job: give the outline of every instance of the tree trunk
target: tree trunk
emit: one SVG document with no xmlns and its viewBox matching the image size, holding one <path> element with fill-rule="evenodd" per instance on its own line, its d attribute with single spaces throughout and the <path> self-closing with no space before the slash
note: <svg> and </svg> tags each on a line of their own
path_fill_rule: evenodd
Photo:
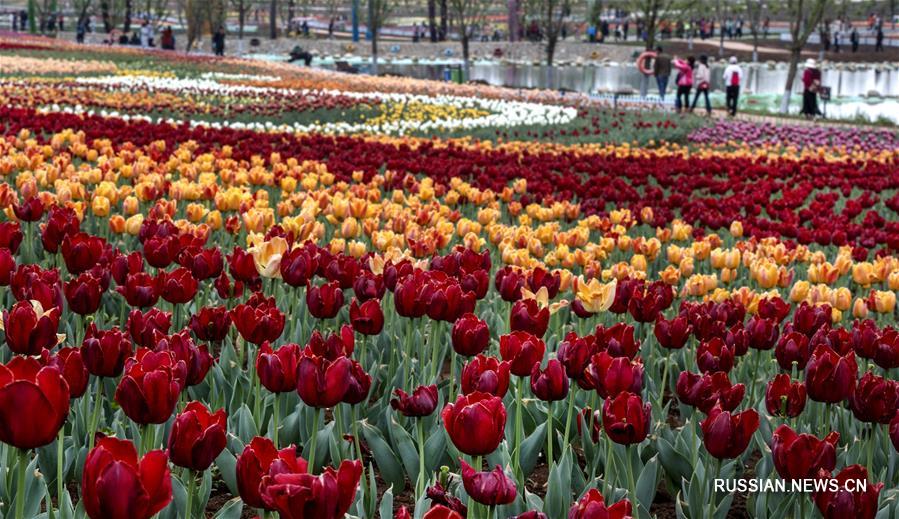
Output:
<svg viewBox="0 0 899 519">
<path fill-rule="evenodd" d="M 270 3 L 269 15 L 270 35 L 271 40 L 277 39 L 278 35 L 277 18 L 277 11 L 278 9 L 277 0 L 271 0 Z"/>
<path fill-rule="evenodd" d="M 378 0 L 368 0 L 368 13 L 367 28 L 369 32 L 371 40 L 372 68 L 372 75 L 377 76 L 378 74 L 378 47 L 377 43 L 380 21 L 376 17 L 375 2 Z"/>
<path fill-rule="evenodd" d="M 437 42 L 437 36 L 436 13 L 436 0 L 428 0 L 428 15 L 430 36 L 430 40 L 432 43 Z"/>
<path fill-rule="evenodd" d="M 131 29 L 132 0 L 126 0 L 125 5 L 125 10 L 123 26 L 123 32 L 127 34 Z"/>
<path fill-rule="evenodd" d="M 645 45 L 645 51 L 653 50 L 655 46 L 656 25 L 658 14 L 658 8 L 654 2 L 653 6 L 647 17 L 645 31 L 646 29 L 647 37 Z M 641 35 L 637 33 L 636 37 L 639 42 Z"/>
<path fill-rule="evenodd" d="M 793 46 L 791 49 L 790 59 L 784 94 L 781 104 L 780 113 L 784 114 L 788 113 L 792 91 L 798 69 L 798 65 L 801 55 L 801 47 Z"/>
<path fill-rule="evenodd" d="M 448 13 L 447 0 L 440 0 L 440 33 L 439 37 L 440 41 L 446 41 L 448 34 Z"/>
<path fill-rule="evenodd" d="M 460 30 L 463 58 L 463 81 L 470 77 L 470 58 L 469 39 L 468 28 L 464 23 L 460 23 Z"/>
<path fill-rule="evenodd" d="M 238 14 L 239 28 L 238 35 L 239 39 L 243 40 L 244 33 L 246 13 L 246 9 L 242 0 L 238 6 Z"/>
</svg>

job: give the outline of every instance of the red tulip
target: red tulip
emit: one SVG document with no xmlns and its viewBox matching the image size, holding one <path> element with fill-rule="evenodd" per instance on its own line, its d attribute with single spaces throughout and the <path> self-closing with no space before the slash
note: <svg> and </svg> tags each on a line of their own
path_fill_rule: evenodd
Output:
<svg viewBox="0 0 899 519">
<path fill-rule="evenodd" d="M 394 519 L 412 519 L 412 517 L 406 506 L 402 506 L 398 508 L 394 515 Z"/>
<path fill-rule="evenodd" d="M 545 352 L 545 344 L 543 340 L 525 331 L 514 331 L 511 333 L 500 337 L 500 352 L 502 359 L 510 362 L 510 369 L 511 373 L 521 377 L 530 375 L 533 366 L 541 362 Z"/>
<path fill-rule="evenodd" d="M 306 301 L 309 312 L 312 316 L 321 319 L 330 319 L 335 317 L 344 303 L 344 298 L 343 293 L 338 282 L 332 281 L 319 286 L 311 285 L 306 289 Z"/>
<path fill-rule="evenodd" d="M 790 324 L 792 329 L 809 337 L 813 336 L 820 328 L 830 325 L 832 316 L 832 308 L 828 305 L 823 305 L 813 306 L 803 301 L 795 310 L 793 320 Z"/>
<path fill-rule="evenodd" d="M 442 412 L 442 417 L 445 429 L 453 443 L 459 451 L 472 456 L 478 456 L 490 454 L 497 448 L 503 439 L 506 417 L 506 411 L 501 399 L 486 393 L 474 392 L 468 395 L 460 395 L 454 403 L 447 403 Z"/>
<path fill-rule="evenodd" d="M 607 506 L 600 491 L 594 488 L 589 490 L 583 497 L 572 505 L 568 513 L 568 519 L 630 519 L 632 516 L 632 505 L 630 501 L 626 499 L 619 501 L 611 506 Z"/>
<path fill-rule="evenodd" d="M 43 269 L 38 265 L 21 265 L 10 275 L 10 287 L 14 296 L 17 301 L 37 300 L 45 310 L 55 307 L 62 311 L 62 287 L 57 269 Z"/>
<path fill-rule="evenodd" d="M 867 319 L 862 321 L 857 320 L 853 322 L 853 327 L 850 341 L 851 345 L 857 356 L 868 359 L 874 359 L 878 341 L 881 337 L 881 332 L 872 319 Z"/>
<path fill-rule="evenodd" d="M 758 316 L 762 319 L 771 319 L 778 323 L 782 322 L 789 314 L 791 310 L 791 305 L 779 297 L 768 297 L 760 300 L 758 304 Z"/>
<path fill-rule="evenodd" d="M 596 352 L 595 336 L 580 337 L 574 332 L 569 332 L 559 346 L 557 353 L 557 357 L 564 366 L 568 377 L 577 380 L 579 385 L 586 389 L 592 389 L 588 380 L 586 380 L 585 371 L 591 360 L 592 355 Z"/>
<path fill-rule="evenodd" d="M 122 440 L 110 437 L 99 438 L 96 446 L 87 456 L 84 467 L 81 485 L 83 506 L 91 519 L 149 519 L 166 507 L 172 500 L 171 476 L 165 453 L 161 450 L 150 451 L 139 460 L 135 446 L 128 440 Z"/>
<path fill-rule="evenodd" d="M 314 275 L 317 268 L 317 263 L 314 257 L 304 247 L 296 247 L 285 253 L 282 257 L 279 269 L 282 279 L 289 285 L 295 287 L 306 286 Z"/>
<path fill-rule="evenodd" d="M 118 377 L 122 372 L 126 358 L 132 356 L 132 344 L 129 338 L 116 327 L 109 330 L 98 330 L 96 324 L 92 322 L 88 327 L 81 349 L 82 356 L 87 369 L 92 375 L 102 377 Z"/>
<path fill-rule="evenodd" d="M 260 487 L 263 499 L 267 507 L 277 511 L 282 519 L 305 519 L 309 518 L 332 519 L 340 519 L 346 514 L 354 500 L 362 471 L 362 462 L 358 460 L 344 460 L 336 471 L 330 467 L 326 468 L 322 474 L 315 476 L 304 471 L 298 472 L 284 470 L 274 462 L 268 474 L 263 477 Z"/>
<path fill-rule="evenodd" d="M 263 477 L 267 475 L 272 465 L 277 459 L 279 466 L 302 473 L 307 471 L 307 461 L 296 455 L 296 447 L 292 446 L 278 451 L 271 439 L 257 436 L 253 438 L 238 457 L 236 464 L 236 475 L 238 490 L 241 498 L 245 504 L 254 508 L 261 508 L 268 509 L 260 492 L 261 481 Z"/>
<path fill-rule="evenodd" d="M 38 301 L 20 301 L 14 305 L 10 311 L 3 311 L 0 329 L 4 331 L 7 345 L 15 353 L 25 355 L 39 355 L 44 348 L 51 349 L 58 343 L 59 339 L 56 333 L 58 328 L 60 313 L 59 309 L 55 306 L 46 311 Z"/>
<path fill-rule="evenodd" d="M 713 456 L 719 459 L 732 459 L 740 456 L 746 449 L 759 425 L 759 417 L 757 412 L 753 409 L 738 413 L 732 413 L 724 410 L 717 406 L 711 409 L 706 419 L 700 423 L 703 434 L 703 441 L 708 452 Z"/>
<path fill-rule="evenodd" d="M 510 316 L 510 327 L 513 332 L 518 331 L 522 331 L 530 333 L 537 337 L 543 337 L 547 330 L 549 319 L 549 308 L 540 308 L 536 300 L 532 299 L 523 299 L 513 303 Z"/>
<path fill-rule="evenodd" d="M 13 272 L 16 270 L 16 264 L 14 255 L 9 249 L 0 247 L 0 286 L 8 286 L 11 282 Z"/>
<path fill-rule="evenodd" d="M 129 315 L 127 324 L 131 336 L 135 344 L 147 348 L 151 348 L 155 347 L 155 341 L 157 332 L 164 335 L 168 333 L 171 325 L 171 313 L 164 312 L 156 308 L 152 308 L 144 312 L 137 310 L 132 310 Z"/>
<path fill-rule="evenodd" d="M 39 197 L 34 196 L 25 199 L 22 204 L 17 203 L 13 204 L 13 211 L 17 218 L 22 221 L 29 222 L 40 220 L 44 212 L 44 207 Z"/>
<path fill-rule="evenodd" d="M 352 359 L 348 377 L 346 390 L 342 398 L 342 402 L 353 405 L 363 402 L 367 399 L 371 386 L 371 378 L 359 362 Z"/>
<path fill-rule="evenodd" d="M 433 413 L 436 408 L 438 399 L 437 385 L 431 385 L 429 386 L 420 386 L 414 389 L 411 395 L 398 388 L 394 389 L 394 393 L 397 397 L 390 400 L 391 407 L 405 416 L 412 417 L 420 417 L 427 416 Z"/>
<path fill-rule="evenodd" d="M 421 271 L 416 271 L 397 281 L 394 292 L 394 303 L 396 311 L 400 316 L 412 318 L 423 317 L 426 313 L 426 306 L 429 302 L 422 298 L 423 287 L 425 282 L 424 275 Z"/>
<path fill-rule="evenodd" d="M 299 360 L 297 370 L 297 391 L 300 397 L 306 405 L 319 408 L 333 407 L 342 401 L 350 382 L 350 372 L 353 363 L 346 357 L 340 357 L 333 361 L 317 356 L 304 355 Z"/>
<path fill-rule="evenodd" d="M 255 263 L 253 256 L 245 250 L 238 247 L 234 247 L 232 254 L 227 257 L 229 268 L 229 272 L 234 279 L 248 284 L 252 284 L 259 280 L 260 276 Z"/>
<path fill-rule="evenodd" d="M 660 316 L 656 321 L 654 327 L 654 334 L 660 345 L 665 348 L 670 349 L 679 349 L 683 347 L 689 339 L 692 329 L 686 316 L 679 315 L 671 320 L 667 320 Z"/>
<path fill-rule="evenodd" d="M 465 519 L 465 517 L 459 513 L 442 505 L 434 505 L 423 515 L 422 519 Z"/>
<path fill-rule="evenodd" d="M 642 362 L 639 358 L 633 361 L 626 357 L 614 357 L 603 351 L 594 355 L 585 371 L 585 376 L 590 386 L 596 389 L 600 396 L 604 398 L 613 397 L 622 392 L 638 393 L 642 390 L 643 384 L 644 368 Z"/>
<path fill-rule="evenodd" d="M 168 453 L 174 465 L 200 472 L 207 470 L 226 446 L 227 416 L 223 408 L 212 414 L 207 407 L 198 401 L 191 401 L 176 418 L 170 431 L 168 443 Z"/>
<path fill-rule="evenodd" d="M 626 357 L 631 359 L 635 358 L 642 344 L 634 338 L 634 327 L 623 323 L 617 323 L 611 327 L 604 329 L 601 325 L 597 326 L 595 334 L 597 342 L 597 348 L 600 350 L 606 350 L 612 357 Z"/>
<path fill-rule="evenodd" d="M 383 276 L 379 274 L 374 274 L 364 270 L 353 282 L 353 290 L 356 298 L 363 302 L 373 299 L 381 299 L 386 291 L 386 288 L 383 280 Z"/>
<path fill-rule="evenodd" d="M 115 392 L 115 399 L 121 407 L 126 416 L 138 424 L 161 424 L 168 420 L 177 404 L 187 376 L 187 368 L 183 360 L 178 360 L 172 351 L 153 352 L 142 348 L 137 350 L 136 355 L 126 361 L 124 374 Z"/>
<path fill-rule="evenodd" d="M 162 288 L 159 277 L 154 277 L 144 272 L 140 272 L 132 274 L 127 274 L 125 285 L 121 285 L 115 288 L 126 300 L 130 306 L 141 308 L 152 307 L 158 301 Z"/>
<path fill-rule="evenodd" d="M 0 248 L 4 248 L 9 250 L 15 256 L 24 237 L 18 222 L 0 222 Z"/>
<path fill-rule="evenodd" d="M 510 364 L 506 361 L 500 361 L 493 357 L 487 357 L 483 355 L 477 355 L 464 366 L 461 375 L 461 390 L 463 394 L 469 394 L 477 391 L 491 394 L 500 398 L 504 397 L 509 387 L 510 373 Z"/>
<path fill-rule="evenodd" d="M 426 492 L 426 496 L 431 502 L 432 510 L 439 507 L 447 509 L 458 514 L 458 517 L 463 518 L 467 517 L 468 513 L 467 506 L 458 498 L 446 489 L 445 489 L 438 480 L 433 486 L 427 487 Z"/>
<path fill-rule="evenodd" d="M 201 249 L 198 247 L 191 247 L 184 250 L 179 254 L 178 259 L 179 264 L 189 269 L 194 278 L 200 281 L 219 277 L 224 272 L 223 256 L 219 248 Z"/>
<path fill-rule="evenodd" d="M 528 511 L 512 517 L 509 519 L 548 519 L 547 515 L 541 512 L 535 511 Z"/>
<path fill-rule="evenodd" d="M 602 426 L 602 418 L 601 411 L 598 410 L 594 411 L 589 406 L 585 406 L 577 415 L 577 421 L 578 433 L 579 435 L 583 434 L 583 429 L 592 425 L 590 433 L 590 437 L 593 443 L 598 443 Z"/>
<path fill-rule="evenodd" d="M 213 285 L 219 297 L 225 300 L 242 297 L 244 290 L 244 283 L 236 279 L 232 286 L 232 284 L 227 274 L 223 273 L 214 281 Z"/>
<path fill-rule="evenodd" d="M 295 391 L 297 387 L 296 372 L 302 349 L 296 344 L 286 344 L 273 351 L 268 340 L 260 346 L 255 363 L 256 372 L 262 385 L 268 390 L 274 393 L 282 393 Z"/>
<path fill-rule="evenodd" d="M 384 317 L 379 299 L 371 299 L 364 301 L 360 306 L 355 298 L 351 302 L 349 311 L 350 321 L 354 330 L 364 335 L 378 335 L 382 331 L 384 323 Z"/>
<path fill-rule="evenodd" d="M 71 399 L 79 398 L 85 393 L 89 380 L 89 373 L 82 358 L 81 350 L 77 348 L 66 347 L 53 354 L 48 350 L 44 350 L 41 355 L 41 361 L 44 365 L 56 368 L 67 382 Z"/>
<path fill-rule="evenodd" d="M 63 241 L 60 249 L 68 271 L 73 274 L 77 274 L 89 270 L 95 266 L 103 255 L 107 246 L 106 241 L 102 238 L 82 232 L 80 232 L 66 237 Z"/>
<path fill-rule="evenodd" d="M 62 242 L 66 237 L 78 233 L 80 229 L 80 222 L 74 209 L 68 207 L 58 206 L 52 206 L 49 213 L 49 217 L 47 223 L 42 225 L 41 234 L 41 240 L 44 250 L 53 254 L 57 253 Z"/>
<path fill-rule="evenodd" d="M 698 374 L 686 371 L 679 375 L 676 385 L 676 390 L 679 400 L 685 404 L 695 407 L 705 413 L 707 413 L 718 404 L 723 410 L 732 411 L 742 402 L 745 392 L 745 384 L 738 384 L 732 385 L 726 372 L 721 372 Z"/>
<path fill-rule="evenodd" d="M 841 356 L 826 346 L 819 346 L 815 351 L 809 361 L 805 371 L 805 381 L 809 398 L 816 401 L 832 403 L 839 402 L 849 397 L 855 389 L 857 369 L 854 352 L 850 352 L 845 356 Z"/>
<path fill-rule="evenodd" d="M 888 424 L 893 418 L 897 409 L 899 409 L 899 384 L 892 380 L 877 376 L 868 371 L 859 381 L 854 391 L 849 398 L 849 406 L 856 418 L 862 422 Z"/>
<path fill-rule="evenodd" d="M 231 312 L 230 316 L 240 335 L 248 342 L 255 344 L 260 344 L 266 341 L 275 341 L 281 336 L 285 323 L 285 315 L 277 308 L 274 298 L 266 298 L 260 293 L 256 293 L 245 303 L 236 306 Z"/>
<path fill-rule="evenodd" d="M 421 296 L 422 300 L 427 302 L 425 307 L 427 315 L 432 319 L 438 321 L 455 322 L 462 314 L 473 312 L 476 300 L 474 293 L 469 291 L 464 291 L 457 281 L 453 278 L 444 278 L 444 273 L 437 271 L 432 271 L 428 282 L 424 284 Z"/>
<path fill-rule="evenodd" d="M 889 435 L 895 450 L 899 451 L 899 410 L 897 410 L 896 414 L 890 422 L 889 427 Z"/>
<path fill-rule="evenodd" d="M 899 333 L 891 327 L 887 327 L 883 331 L 879 339 L 875 342 L 873 359 L 875 363 L 882 368 L 887 370 L 899 367 Z"/>
<path fill-rule="evenodd" d="M 183 361 L 187 369 L 185 383 L 187 387 L 198 385 L 204 380 L 214 361 L 206 345 L 196 345 L 190 337 L 189 333 L 186 329 L 172 335 L 165 335 L 156 331 L 154 343 L 156 343 L 155 351 L 170 351 L 174 353 L 177 360 Z"/>
<path fill-rule="evenodd" d="M 512 267 L 508 266 L 497 271 L 494 280 L 494 284 L 502 299 L 508 302 L 513 302 L 522 298 L 522 291 L 525 281 L 524 276 L 517 270 Z"/>
<path fill-rule="evenodd" d="M 701 342 L 696 353 L 696 362 L 701 372 L 714 372 L 721 371 L 728 372 L 734 367 L 734 359 L 735 353 L 733 348 L 727 344 L 720 338 L 717 337 L 707 342 Z"/>
<path fill-rule="evenodd" d="M 192 274 L 191 271 L 183 267 L 179 267 L 170 272 L 163 271 L 158 278 L 158 284 L 161 297 L 172 304 L 182 304 L 190 302 L 196 294 L 198 289 L 198 283 Z"/>
<path fill-rule="evenodd" d="M 642 442 L 649 432 L 651 407 L 649 403 L 644 404 L 640 396 L 632 393 L 622 392 L 613 398 L 605 400 L 602 413 L 604 430 L 611 440 L 619 444 L 628 445 Z"/>
<path fill-rule="evenodd" d="M 490 334 L 486 322 L 480 319 L 472 313 L 465 313 L 453 324 L 451 335 L 453 348 L 458 354 L 469 357 L 477 355 L 483 352 L 489 345 Z"/>
<path fill-rule="evenodd" d="M 846 518 L 865 519 L 874 519 L 878 512 L 878 499 L 884 483 L 873 483 L 868 481 L 868 470 L 863 466 L 856 464 L 844 468 L 833 478 L 836 482 L 836 490 L 829 488 L 813 493 L 812 498 L 824 519 L 842 519 Z M 831 479 L 830 471 L 820 470 L 818 478 Z M 863 487 L 860 483 L 861 481 L 867 482 Z M 847 483 L 853 481 L 852 485 Z"/>
<path fill-rule="evenodd" d="M 142 242 L 144 256 L 149 264 L 158 269 L 165 269 L 175 260 L 180 251 L 179 241 L 173 236 L 152 236 Z"/>
<path fill-rule="evenodd" d="M 306 355 L 320 356 L 332 361 L 342 356 L 351 357 L 354 350 L 354 331 L 352 327 L 348 325 L 343 325 L 338 333 L 332 333 L 325 337 L 317 330 L 313 331 L 307 344 L 302 353 Z"/>
<path fill-rule="evenodd" d="M 92 314 L 98 310 L 101 303 L 101 299 L 103 290 L 98 279 L 91 272 L 85 272 L 64 284 L 64 292 L 70 310 L 81 315 L 87 315 Z"/>
<path fill-rule="evenodd" d="M 232 322 L 229 314 L 227 308 L 223 306 L 217 307 L 204 307 L 200 309 L 199 313 L 192 315 L 189 324 L 190 328 L 199 340 L 213 342 L 220 342 L 224 340 L 230 330 Z"/>
<path fill-rule="evenodd" d="M 530 386 L 533 393 L 538 399 L 548 402 L 562 400 L 568 395 L 569 387 L 569 382 L 561 362 L 557 359 L 550 359 L 545 370 L 541 370 L 539 362 L 532 367 Z"/>
<path fill-rule="evenodd" d="M 791 381 L 790 376 L 786 374 L 778 374 L 767 385 L 765 396 L 766 409 L 770 415 L 784 417 L 797 417 L 803 410 L 806 403 L 806 389 L 804 384 L 799 381 Z"/>
<path fill-rule="evenodd" d="M 21 449 L 30 449 L 47 445 L 55 439 L 58 432 L 63 426 L 68 416 L 70 393 L 68 385 L 62 374 L 56 367 L 42 366 L 38 360 L 32 357 L 15 356 L 7 365 L 0 364 L 0 441 L 14 447 Z"/>
<path fill-rule="evenodd" d="M 769 350 L 775 346 L 780 333 L 777 322 L 773 319 L 765 319 L 756 315 L 747 322 L 745 329 L 748 335 L 749 346 L 758 350 Z"/>
<path fill-rule="evenodd" d="M 808 337 L 798 332 L 789 332 L 781 336 L 775 348 L 775 357 L 782 370 L 791 371 L 794 362 L 798 370 L 804 370 L 811 354 Z"/>
<path fill-rule="evenodd" d="M 460 458 L 463 485 L 467 494 L 476 502 L 490 506 L 504 505 L 514 502 L 517 492 L 514 482 L 506 476 L 501 467 L 497 465 L 493 471 L 485 472 L 477 471 Z"/>
<path fill-rule="evenodd" d="M 126 285 L 128 274 L 135 274 L 144 271 L 143 257 L 140 252 L 133 252 L 126 255 L 120 253 L 116 254 L 110 263 L 109 267 L 111 274 L 117 285 Z"/>
<path fill-rule="evenodd" d="M 821 468 L 828 471 L 832 471 L 836 463 L 836 446 L 840 435 L 836 432 L 831 432 L 822 440 L 810 434 L 798 434 L 787 425 L 781 425 L 774 432 L 772 436 L 771 450 L 775 467 L 782 478 L 787 480 L 794 479 L 813 478 Z"/>
</svg>

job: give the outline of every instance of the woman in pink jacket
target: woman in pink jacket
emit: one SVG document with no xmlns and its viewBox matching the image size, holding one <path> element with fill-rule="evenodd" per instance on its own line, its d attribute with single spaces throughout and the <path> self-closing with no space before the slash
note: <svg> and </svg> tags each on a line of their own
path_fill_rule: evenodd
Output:
<svg viewBox="0 0 899 519">
<path fill-rule="evenodd" d="M 679 58 L 675 58 L 672 63 L 675 68 L 678 72 L 676 84 L 677 84 L 677 94 L 675 104 L 676 111 L 681 113 L 681 110 L 688 110 L 690 106 L 690 94 L 693 83 L 693 69 L 695 62 L 695 58 L 691 56 L 685 61 Z"/>
</svg>

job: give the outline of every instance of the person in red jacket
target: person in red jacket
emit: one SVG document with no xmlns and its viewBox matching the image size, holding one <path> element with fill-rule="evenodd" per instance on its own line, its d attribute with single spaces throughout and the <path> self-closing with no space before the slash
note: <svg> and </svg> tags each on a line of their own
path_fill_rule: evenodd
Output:
<svg viewBox="0 0 899 519">
<path fill-rule="evenodd" d="M 803 101 L 801 113 L 808 118 L 812 118 L 821 115 L 817 103 L 817 97 L 818 91 L 821 85 L 821 71 L 817 67 L 814 59 L 809 58 L 806 62 L 802 78 L 803 88 Z"/>
</svg>

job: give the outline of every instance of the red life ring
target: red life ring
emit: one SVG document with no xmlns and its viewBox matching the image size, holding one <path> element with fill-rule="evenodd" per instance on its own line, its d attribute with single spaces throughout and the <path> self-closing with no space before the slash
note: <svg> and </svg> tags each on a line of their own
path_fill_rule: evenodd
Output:
<svg viewBox="0 0 899 519">
<path fill-rule="evenodd" d="M 649 66 L 648 61 L 656 58 L 657 53 L 653 51 L 646 51 L 639 55 L 636 61 L 636 65 L 639 71 L 645 75 L 649 76 L 653 75 L 653 69 Z"/>
</svg>

